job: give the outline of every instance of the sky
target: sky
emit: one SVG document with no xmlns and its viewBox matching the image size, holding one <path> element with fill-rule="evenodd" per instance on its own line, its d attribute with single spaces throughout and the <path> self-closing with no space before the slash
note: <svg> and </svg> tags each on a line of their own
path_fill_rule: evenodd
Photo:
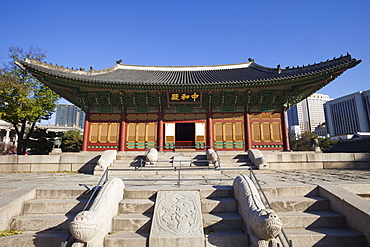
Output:
<svg viewBox="0 0 370 247">
<path fill-rule="evenodd" d="M 27 49 L 34 44 L 47 51 L 45 61 L 66 67 L 104 69 L 115 65 L 115 61 L 122 59 L 122 64 L 170 66 L 214 65 L 248 62 L 248 58 L 253 58 L 257 64 L 268 67 L 275 67 L 279 64 L 283 67 L 302 66 L 332 59 L 348 52 L 355 58 L 363 60 L 358 66 L 349 70 L 318 92 L 336 98 L 360 91 L 370 90 L 370 0 L 338 0 L 282 1 L 218 0 L 185 0 L 135 0 L 73 0 L 47 0 L 0 0 L 0 52 L 1 62 L 7 62 L 8 49 L 11 45 Z"/>
</svg>

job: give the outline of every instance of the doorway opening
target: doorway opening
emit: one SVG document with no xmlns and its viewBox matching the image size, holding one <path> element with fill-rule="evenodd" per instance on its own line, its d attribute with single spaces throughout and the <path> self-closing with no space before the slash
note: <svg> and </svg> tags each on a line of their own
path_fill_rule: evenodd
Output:
<svg viewBox="0 0 370 247">
<path fill-rule="evenodd" d="M 195 123 L 176 123 L 175 130 L 175 146 L 178 147 L 185 147 L 194 148 L 195 146 Z"/>
</svg>

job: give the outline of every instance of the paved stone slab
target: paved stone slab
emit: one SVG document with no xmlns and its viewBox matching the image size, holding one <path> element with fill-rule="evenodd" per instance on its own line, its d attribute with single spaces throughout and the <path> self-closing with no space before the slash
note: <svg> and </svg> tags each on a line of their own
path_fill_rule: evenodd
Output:
<svg viewBox="0 0 370 247">
<path fill-rule="evenodd" d="M 157 195 L 149 241 L 149 246 L 153 247 L 174 246 L 204 246 L 205 241 L 204 239 L 202 217 L 200 199 L 200 195 L 198 191 L 159 191 Z"/>
<path fill-rule="evenodd" d="M 173 158 L 172 164 L 177 167 L 178 166 L 191 166 L 192 157 L 189 155 L 175 155 Z"/>
</svg>

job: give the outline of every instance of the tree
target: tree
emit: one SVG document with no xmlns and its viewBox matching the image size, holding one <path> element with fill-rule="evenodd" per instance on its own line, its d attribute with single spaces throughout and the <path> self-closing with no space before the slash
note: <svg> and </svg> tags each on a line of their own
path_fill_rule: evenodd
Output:
<svg viewBox="0 0 370 247">
<path fill-rule="evenodd" d="M 82 142 L 83 138 L 80 131 L 74 130 L 70 130 L 68 131 L 63 133 L 62 138 L 62 143 L 61 147 L 63 152 L 77 152 L 81 151 L 82 147 Z"/>
<path fill-rule="evenodd" d="M 298 140 L 290 140 L 290 144 L 291 150 L 296 151 L 313 151 L 314 149 L 313 143 L 313 139 L 317 138 L 317 135 L 314 134 L 310 132 L 304 132 Z"/>
<path fill-rule="evenodd" d="M 0 118 L 10 123 L 14 126 L 18 138 L 17 149 L 17 154 L 25 154 L 30 137 L 35 127 L 36 123 L 50 118 L 55 109 L 59 96 L 26 71 L 19 68 L 14 64 L 15 61 L 25 59 L 26 57 L 41 61 L 46 57 L 45 52 L 37 46 L 31 46 L 27 52 L 21 48 L 13 46 L 9 48 L 9 57 L 11 61 L 3 66 L 0 70 Z"/>
<path fill-rule="evenodd" d="M 320 148 L 322 149 L 320 150 L 327 150 L 329 149 L 337 143 L 340 141 L 338 140 L 332 140 L 331 138 L 327 137 L 323 138 L 318 138 Z"/>
</svg>

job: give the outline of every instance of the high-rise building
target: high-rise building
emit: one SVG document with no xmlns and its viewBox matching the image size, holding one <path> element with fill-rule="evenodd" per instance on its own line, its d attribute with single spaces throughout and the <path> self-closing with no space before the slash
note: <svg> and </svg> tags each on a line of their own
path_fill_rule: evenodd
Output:
<svg viewBox="0 0 370 247">
<path fill-rule="evenodd" d="M 370 90 L 362 92 L 358 92 L 338 98 L 326 103 L 324 106 L 325 112 L 326 124 L 328 129 L 328 133 L 332 136 L 335 136 L 349 134 L 353 134 L 357 132 L 366 132 L 370 131 Z"/>
<path fill-rule="evenodd" d="M 298 125 L 301 133 L 309 131 L 313 132 L 317 126 L 321 125 L 325 122 L 325 118 L 323 104 L 331 100 L 328 95 L 318 94 L 315 93 L 310 96 L 291 108 L 287 111 L 288 123 L 289 127 L 293 126 Z"/>
<path fill-rule="evenodd" d="M 77 106 L 68 104 L 59 104 L 56 109 L 56 119 L 55 124 L 61 126 L 77 126 L 81 128 L 81 130 L 84 126 L 85 113 L 79 108 Z"/>
</svg>

